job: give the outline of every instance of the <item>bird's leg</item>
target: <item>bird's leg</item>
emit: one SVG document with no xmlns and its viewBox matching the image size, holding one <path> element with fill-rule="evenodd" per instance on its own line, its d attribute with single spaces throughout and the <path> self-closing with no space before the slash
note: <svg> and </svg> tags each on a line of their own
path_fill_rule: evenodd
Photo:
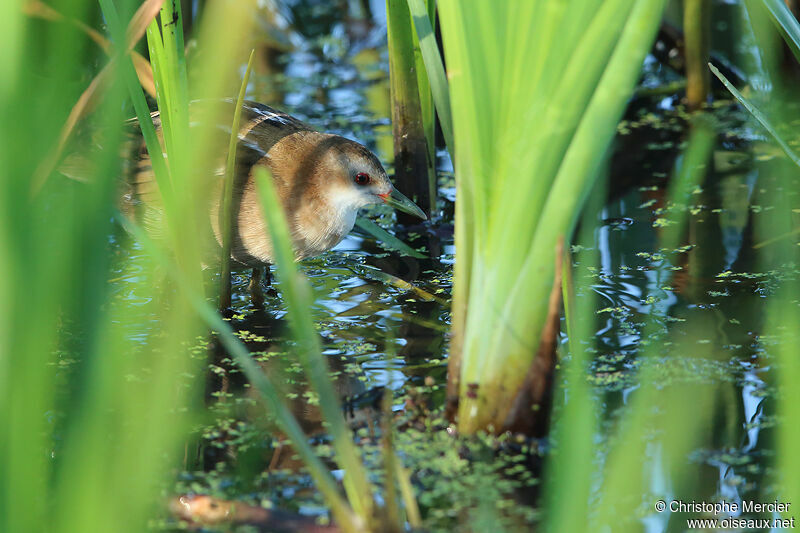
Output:
<svg viewBox="0 0 800 533">
<path fill-rule="evenodd" d="M 272 283 L 273 280 L 270 268 L 269 266 L 265 266 L 265 279 L 266 291 L 267 295 L 273 297 L 277 297 L 278 293 L 276 289 Z"/>
<path fill-rule="evenodd" d="M 248 288 L 250 293 L 252 305 L 257 308 L 260 309 L 264 307 L 264 297 L 261 286 L 262 274 L 262 267 L 255 267 L 252 269 L 252 273 Z"/>
</svg>

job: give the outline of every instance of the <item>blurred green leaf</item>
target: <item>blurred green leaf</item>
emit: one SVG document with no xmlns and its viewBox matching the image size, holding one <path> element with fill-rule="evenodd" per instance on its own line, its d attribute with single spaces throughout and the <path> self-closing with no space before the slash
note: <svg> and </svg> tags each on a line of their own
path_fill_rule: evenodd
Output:
<svg viewBox="0 0 800 533">
<path fill-rule="evenodd" d="M 774 22 L 781 31 L 785 41 L 798 61 L 800 61 L 800 25 L 792 12 L 783 0 L 761 0 L 772 16 Z"/>
</svg>

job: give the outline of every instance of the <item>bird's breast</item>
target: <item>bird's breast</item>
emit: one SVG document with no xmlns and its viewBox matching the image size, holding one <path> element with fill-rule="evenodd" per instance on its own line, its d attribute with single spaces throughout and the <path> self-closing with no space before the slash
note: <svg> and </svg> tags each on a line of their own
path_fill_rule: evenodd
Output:
<svg viewBox="0 0 800 533">
<path fill-rule="evenodd" d="M 301 209 L 295 218 L 294 231 L 296 253 L 299 259 L 318 255 L 335 247 L 354 227 L 357 211 L 356 209 L 339 209 L 329 204 L 315 206 L 310 209 Z"/>
</svg>

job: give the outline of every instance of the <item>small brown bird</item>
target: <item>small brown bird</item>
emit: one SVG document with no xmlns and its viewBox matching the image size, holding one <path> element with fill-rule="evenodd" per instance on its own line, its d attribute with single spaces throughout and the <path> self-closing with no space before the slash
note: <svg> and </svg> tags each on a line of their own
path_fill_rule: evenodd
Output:
<svg viewBox="0 0 800 533">
<path fill-rule="evenodd" d="M 294 117 L 258 103 L 246 101 L 243 106 L 234 180 L 233 203 L 234 216 L 231 256 L 235 266 L 253 268 L 253 278 L 250 285 L 254 303 L 261 304 L 259 287 L 262 267 L 273 262 L 272 246 L 255 185 L 253 168 L 264 164 L 269 168 L 280 200 L 285 210 L 297 259 L 315 256 L 333 248 L 353 229 L 358 210 L 366 205 L 384 203 L 424 219 L 428 218 L 421 209 L 393 187 L 377 157 L 361 144 L 337 135 L 319 132 Z M 128 174 L 122 200 L 122 211 L 152 227 L 160 222 L 159 194 L 146 148 L 141 142 L 137 147 L 137 156 Z M 221 244 L 221 211 L 223 179 L 214 181 L 209 208 L 209 222 L 217 241 Z M 153 113 L 155 128 L 160 129 L 159 114 Z M 217 172 L 222 177 L 225 171 L 221 169 Z"/>
</svg>

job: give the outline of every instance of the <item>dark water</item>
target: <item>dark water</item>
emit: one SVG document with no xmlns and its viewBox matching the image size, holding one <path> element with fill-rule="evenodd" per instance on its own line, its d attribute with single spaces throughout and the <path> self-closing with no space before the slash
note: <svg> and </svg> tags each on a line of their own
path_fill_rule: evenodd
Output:
<svg viewBox="0 0 800 533">
<path fill-rule="evenodd" d="M 685 340 L 685 349 L 697 356 L 677 359 L 662 356 L 657 363 L 665 384 L 686 383 L 713 388 L 717 396 L 715 425 L 689 458 L 696 472 L 698 499 L 771 500 L 766 488 L 775 419 L 770 361 L 759 342 L 765 305 L 775 280 L 787 272 L 759 273 L 753 250 L 754 224 L 767 206 L 759 206 L 759 175 L 752 148 L 760 139 L 744 125 L 744 116 L 727 102 L 716 107 L 720 131 L 711 172 L 693 195 L 687 239 L 697 246 L 679 252 L 659 249 L 660 223 L 668 209 L 664 195 L 686 137 L 686 117 L 677 106 L 676 95 L 636 99 L 621 126 L 609 172 L 609 196 L 598 216 L 583 222 L 594 226 L 590 251 L 599 259 L 596 267 L 583 252 L 576 255 L 576 276 L 590 280 L 592 293 L 597 296 L 595 351 L 590 379 L 603 406 L 604 428 L 609 428 L 638 386 L 636 379 L 644 323 L 655 320 L 661 331 Z M 392 211 L 380 207 L 366 213 L 411 243 L 434 251 L 431 259 L 421 260 L 399 255 L 357 231 L 324 256 L 302 263 L 315 291 L 314 315 L 332 368 L 341 374 L 337 382 L 343 397 L 357 400 L 353 411 L 374 406 L 378 387 L 389 387 L 402 397 L 417 386 L 425 386 L 437 403 L 445 377 L 449 304 L 454 256 L 452 229 L 454 188 L 449 160 L 440 152 L 440 201 L 430 223 L 405 229 L 392 226 Z M 383 2 L 369 2 L 373 22 L 357 18 L 352 3 L 287 4 L 282 15 L 292 29 L 271 29 L 279 42 L 292 43 L 287 51 L 264 49 L 262 71 L 252 82 L 248 97 L 290 112 L 321 129 L 359 140 L 375 151 L 384 163 L 391 162 L 392 152 Z M 215 419 L 198 429 L 202 441 L 196 459 L 187 463 L 174 491 L 195 491 L 256 503 L 268 501 L 286 508 L 317 515 L 324 508 L 295 462 L 283 462 L 268 476 L 262 460 L 275 448 L 262 427 L 248 418 L 246 402 L 219 407 L 210 402 Z M 483 484 L 491 480 L 478 464 L 458 467 L 465 492 L 449 497 L 434 492 L 425 477 L 425 467 L 447 483 L 446 465 L 415 447 L 414 438 L 426 438 L 425 446 L 442 457 L 453 444 L 443 432 L 435 436 L 409 432 L 407 440 L 399 438 L 419 484 L 431 491 L 420 501 L 434 531 L 454 524 L 453 497 L 468 509 L 483 474 Z M 247 272 L 234 275 L 234 323 L 255 352 L 285 350 L 282 299 L 274 293 L 267 296 L 267 312 L 253 311 L 247 293 Z M 672 494 L 670 473 L 653 452 L 651 484 L 643 502 Z M 647 532 L 677 528 L 667 515 L 644 511 L 639 519 Z M 653 86 L 674 80 L 650 57 L 646 85 Z M 498 496 L 528 505 L 522 483 L 498 491 Z M 376 451 L 362 423 L 354 423 L 369 461 L 375 462 Z M 435 298 L 389 284 L 381 272 L 408 281 Z M 231 374 L 224 380 L 209 378 L 210 398 L 237 379 Z M 222 353 L 217 353 L 212 363 L 230 374 Z M 529 520 L 533 514 L 521 510 L 511 523 Z M 319 423 L 311 414 L 305 422 L 312 433 Z M 135 293 L 124 296 L 135 303 Z"/>
<path fill-rule="evenodd" d="M 689 204 L 688 229 L 677 251 L 660 248 L 661 227 L 672 209 L 666 202 L 665 186 L 675 164 L 685 128 L 678 112 L 641 110 L 639 116 L 624 124 L 619 142 L 625 147 L 627 136 L 648 136 L 667 130 L 643 148 L 647 159 L 631 167 L 624 162 L 612 167 L 615 171 L 635 172 L 640 182 L 614 196 L 603 208 L 594 235 L 599 267 L 578 265 L 592 278 L 592 290 L 600 301 L 592 382 L 604 402 L 609 427 L 638 388 L 636 376 L 644 351 L 655 359 L 661 389 L 680 384 L 708 389 L 715 398 L 711 426 L 703 429 L 706 434 L 685 436 L 703 444 L 690 454 L 691 499 L 673 486 L 670 469 L 661 462 L 659 449 L 651 450 L 650 493 L 642 496 L 645 503 L 661 498 L 706 501 L 766 500 L 771 498 L 767 473 L 773 444 L 771 430 L 775 423 L 771 363 L 760 342 L 767 300 L 778 278 L 794 275 L 794 266 L 761 273 L 753 247 L 756 243 L 754 230 L 765 207 L 757 205 L 766 185 L 754 160 L 752 133 L 744 127 L 744 117 L 729 104 L 717 108 L 719 137 L 705 181 L 693 191 Z M 682 530 L 678 515 L 659 514 L 647 509 L 640 518 L 647 531 Z M 641 337 L 646 323 L 656 323 L 656 338 Z M 687 420 L 698 413 L 686 412 Z"/>
</svg>

